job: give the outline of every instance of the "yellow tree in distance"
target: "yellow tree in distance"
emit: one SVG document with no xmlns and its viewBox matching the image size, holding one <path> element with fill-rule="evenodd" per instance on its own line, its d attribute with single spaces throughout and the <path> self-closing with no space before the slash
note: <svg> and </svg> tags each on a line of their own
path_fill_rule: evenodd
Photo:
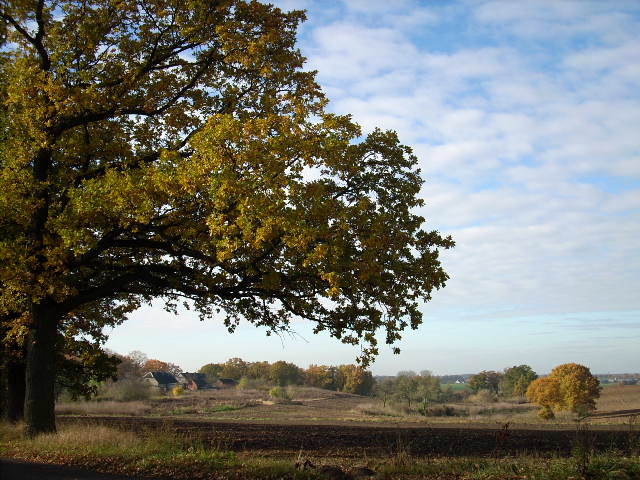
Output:
<svg viewBox="0 0 640 480">
<path fill-rule="evenodd" d="M 531 383 L 528 388 L 526 394 L 528 400 L 541 406 L 539 414 L 542 418 L 549 419 L 554 417 L 554 411 L 570 411 L 579 415 L 585 415 L 596 408 L 595 400 L 599 397 L 601 388 L 598 379 L 591 374 L 589 368 L 575 363 L 567 363 L 555 367 L 548 377 L 539 378 Z"/>
</svg>

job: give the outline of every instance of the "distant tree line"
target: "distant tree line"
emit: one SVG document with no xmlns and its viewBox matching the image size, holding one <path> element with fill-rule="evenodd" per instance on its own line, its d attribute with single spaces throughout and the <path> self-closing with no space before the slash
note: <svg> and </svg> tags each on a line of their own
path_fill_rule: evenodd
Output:
<svg viewBox="0 0 640 480">
<path fill-rule="evenodd" d="M 471 390 L 475 393 L 486 390 L 493 394 L 505 397 L 524 396 L 529 386 L 538 376 L 529 365 L 520 365 L 507 368 L 502 372 L 498 372 L 490 370 L 485 370 L 469 378 L 468 384 Z"/>
<path fill-rule="evenodd" d="M 285 387 L 290 385 L 307 386 L 362 395 L 375 395 L 382 403 L 383 408 L 392 403 L 410 411 L 416 411 L 425 415 L 433 414 L 432 405 L 464 401 L 471 394 L 481 396 L 480 400 L 519 397 L 541 406 L 540 417 L 548 419 L 554 417 L 554 412 L 564 410 L 584 416 L 593 410 L 600 391 L 599 380 L 584 366 L 572 363 L 557 366 L 548 376 L 540 378 L 529 365 L 512 366 L 501 371 L 485 370 L 469 377 L 467 382 L 459 387 L 452 384 L 463 376 L 453 375 L 439 377 L 426 370 L 417 373 L 413 371 L 401 371 L 394 377 L 382 377 L 377 381 L 369 370 L 353 364 L 333 366 L 312 364 L 306 369 L 282 360 L 271 363 L 267 361 L 249 362 L 235 356 L 222 363 L 207 363 L 199 369 L 211 384 L 222 378 L 236 379 L 239 388 Z M 115 379 L 94 373 L 92 377 L 67 367 L 68 374 L 59 379 L 59 392 L 64 392 L 73 398 L 91 396 L 101 391 L 122 399 L 136 399 L 148 396 L 141 378 L 146 372 L 161 371 L 176 374 L 183 372 L 178 365 L 157 359 L 150 359 L 141 351 L 134 351 L 125 356 L 109 351 L 97 357 L 93 370 L 97 372 L 113 371 L 113 365 L 117 363 Z M 73 356 L 67 362 L 72 365 Z M 103 363 L 109 363 L 108 369 Z"/>
<path fill-rule="evenodd" d="M 383 409 L 389 402 L 406 404 L 409 410 L 417 406 L 417 410 L 426 415 L 428 406 L 433 403 L 452 400 L 450 396 L 452 392 L 449 387 L 442 388 L 439 378 L 432 375 L 430 371 L 425 370 L 418 374 L 412 371 L 400 371 L 396 377 L 388 377 L 377 383 L 376 388 L 376 394 L 383 403 Z"/>
<path fill-rule="evenodd" d="M 518 397 L 524 397 L 530 383 L 537 378 L 537 374 L 527 365 L 508 367 L 503 372 L 489 371 L 483 371 L 471 376 L 466 376 L 468 381 L 464 382 L 465 376 L 457 375 L 435 376 L 428 370 L 424 370 L 419 373 L 412 371 L 400 371 L 395 377 L 383 377 L 376 383 L 375 393 L 382 403 L 384 409 L 390 404 L 403 410 L 415 412 L 425 415 L 448 414 L 443 406 L 435 408 L 433 404 L 457 403 L 466 400 L 471 394 L 479 394 L 479 401 L 495 400 L 499 397 L 507 398 Z"/>
<path fill-rule="evenodd" d="M 319 365 L 311 365 L 306 369 L 282 360 L 271 363 L 266 361 L 246 362 L 240 358 L 234 357 L 223 363 L 210 363 L 200 367 L 199 372 L 205 374 L 210 382 L 214 382 L 221 378 L 230 378 L 240 382 L 240 386 L 246 385 L 248 386 L 262 383 L 280 386 L 295 385 L 308 386 L 362 395 L 369 395 L 373 392 L 375 381 L 371 372 L 357 365 L 351 364 L 335 366 Z"/>
</svg>

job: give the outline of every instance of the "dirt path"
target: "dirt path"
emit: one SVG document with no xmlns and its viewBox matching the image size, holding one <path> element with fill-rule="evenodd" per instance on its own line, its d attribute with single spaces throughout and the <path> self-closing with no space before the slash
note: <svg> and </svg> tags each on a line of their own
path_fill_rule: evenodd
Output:
<svg viewBox="0 0 640 480">
<path fill-rule="evenodd" d="M 640 417 L 640 409 L 629 409 L 627 410 L 603 411 L 597 411 L 592 414 L 591 417 L 596 419 L 601 418 L 611 418 L 634 417 Z"/>
<path fill-rule="evenodd" d="M 575 428 L 556 429 L 552 430 L 532 429 L 468 428 L 464 426 L 385 426 L 294 424 L 271 424 L 216 422 L 125 417 L 61 417 L 59 423 L 98 423 L 149 434 L 176 434 L 186 442 L 199 441 L 225 450 L 291 454 L 301 451 L 326 456 L 358 456 L 362 455 L 387 456 L 401 451 L 415 455 L 503 455 L 530 452 L 569 455 L 576 441 L 585 442 L 590 449 L 601 450 L 616 448 L 623 450 L 639 436 L 640 432 L 630 432 L 614 427 L 593 426 L 578 437 Z"/>
</svg>

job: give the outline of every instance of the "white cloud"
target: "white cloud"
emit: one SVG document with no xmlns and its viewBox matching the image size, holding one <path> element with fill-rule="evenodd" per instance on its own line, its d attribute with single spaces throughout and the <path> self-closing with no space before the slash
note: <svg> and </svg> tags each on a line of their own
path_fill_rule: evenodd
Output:
<svg viewBox="0 0 640 480">
<path fill-rule="evenodd" d="M 637 263 L 627 259 L 637 253 L 635 238 L 639 235 L 638 190 L 621 193 L 609 192 L 596 185 L 585 183 L 588 176 L 606 175 L 604 182 L 616 182 L 615 176 L 639 175 L 637 126 L 640 122 L 640 96 L 626 84 L 640 66 L 640 42 L 630 33 L 609 35 L 611 27 L 628 27 L 629 17 L 625 12 L 603 12 L 599 6 L 585 2 L 553 2 L 482 2 L 472 16 L 481 25 L 508 25 L 522 37 L 541 34 L 563 37 L 580 34 L 617 43 L 593 47 L 570 46 L 559 52 L 530 53 L 492 33 L 492 45 L 462 46 L 447 53 L 433 52 L 388 22 L 374 22 L 353 17 L 315 29 L 309 49 L 313 66 L 319 68 L 321 81 L 332 87 L 334 111 L 350 112 L 367 130 L 377 126 L 399 130 L 400 138 L 414 147 L 428 180 L 424 195 L 429 207 L 423 212 L 435 226 L 444 225 L 459 243 L 455 251 L 444 255 L 453 278 L 438 305 L 520 305 L 528 311 L 555 311 L 559 309 L 626 308 L 637 306 L 634 277 L 640 274 Z M 371 7 L 390 16 L 402 9 L 389 2 Z M 423 27 L 428 29 L 439 16 L 433 15 Z M 362 4 L 349 4 L 350 11 L 363 8 Z M 629 280 L 623 287 L 616 284 L 620 277 Z M 624 211 L 625 216 L 609 216 Z"/>
<path fill-rule="evenodd" d="M 348 23 L 339 23 L 321 27 L 313 31 L 312 35 L 315 47 L 309 52 L 311 68 L 318 69 L 325 78 L 330 78 L 334 80 L 347 80 L 357 78 L 371 78 L 389 69 L 396 68 L 400 64 L 410 64 L 417 53 L 416 49 L 404 40 L 400 33 L 390 28 L 370 28 Z"/>
<path fill-rule="evenodd" d="M 567 67 L 578 70 L 581 74 L 606 70 L 623 70 L 629 67 L 637 67 L 640 60 L 640 52 L 637 47 L 637 41 L 613 47 L 605 48 L 594 48 L 577 52 L 566 57 L 564 62 Z"/>
<path fill-rule="evenodd" d="M 478 24 L 501 29 L 519 37 L 543 39 L 552 39 L 560 43 L 578 35 L 587 36 L 606 42 L 618 42 L 634 36 L 633 32 L 635 20 L 627 11 L 638 7 L 633 1 L 618 0 L 613 7 L 611 3 L 594 0 L 541 0 L 526 2 L 509 2 L 501 0 L 493 0 L 480 3 L 472 12 Z"/>
</svg>

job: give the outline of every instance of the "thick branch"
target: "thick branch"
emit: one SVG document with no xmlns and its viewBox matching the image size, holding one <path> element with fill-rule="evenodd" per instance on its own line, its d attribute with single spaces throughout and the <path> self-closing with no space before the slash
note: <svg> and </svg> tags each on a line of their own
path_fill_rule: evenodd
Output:
<svg viewBox="0 0 640 480">
<path fill-rule="evenodd" d="M 51 67 L 50 58 L 42 42 L 45 33 L 44 26 L 43 16 L 44 0 L 39 0 L 36 9 L 36 22 L 38 26 L 38 30 L 35 36 L 30 35 L 28 31 L 23 27 L 10 15 L 3 11 L 0 14 L 5 21 L 7 22 L 35 48 L 40 58 L 40 65 L 43 71 L 49 71 Z"/>
</svg>

